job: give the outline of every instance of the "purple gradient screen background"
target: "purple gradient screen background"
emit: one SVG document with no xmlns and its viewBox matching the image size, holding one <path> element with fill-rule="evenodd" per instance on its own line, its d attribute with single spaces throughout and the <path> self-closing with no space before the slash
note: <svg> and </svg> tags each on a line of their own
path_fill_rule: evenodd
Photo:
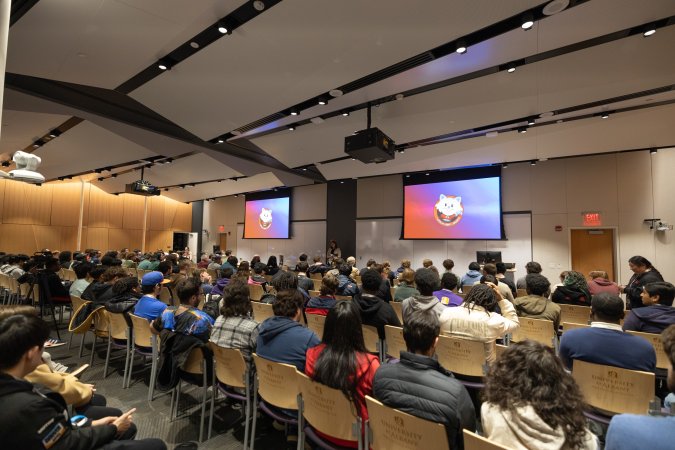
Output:
<svg viewBox="0 0 675 450">
<path fill-rule="evenodd" d="M 404 239 L 502 239 L 500 187 L 500 177 L 485 178 L 404 186 Z M 461 196 L 464 212 L 461 221 L 454 226 L 444 226 L 438 223 L 434 216 L 434 208 L 441 194 Z"/>
<path fill-rule="evenodd" d="M 284 239 L 289 238 L 289 197 L 270 199 L 246 201 L 245 208 L 244 238 L 280 238 Z M 272 226 L 266 230 L 262 229 L 259 224 L 259 217 L 263 207 L 272 210 Z"/>
</svg>

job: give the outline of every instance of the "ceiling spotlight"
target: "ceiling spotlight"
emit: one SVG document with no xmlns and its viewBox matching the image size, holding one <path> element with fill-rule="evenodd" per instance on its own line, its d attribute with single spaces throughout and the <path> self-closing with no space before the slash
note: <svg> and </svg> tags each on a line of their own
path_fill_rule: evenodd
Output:
<svg viewBox="0 0 675 450">
<path fill-rule="evenodd" d="M 404 154 L 405 152 L 405 148 L 401 148 L 399 151 L 399 154 Z"/>
<path fill-rule="evenodd" d="M 467 49 L 465 41 L 461 40 L 458 40 L 456 44 L 456 53 L 461 54 L 463 54 L 467 52 Z"/>
<path fill-rule="evenodd" d="M 287 128 L 289 131 L 293 131 L 295 130 L 295 126 L 293 125 L 292 125 Z"/>
<path fill-rule="evenodd" d="M 514 63 L 510 63 L 507 67 L 507 71 L 508 73 L 512 73 L 516 71 L 516 64 Z"/>
<path fill-rule="evenodd" d="M 229 27 L 225 21 L 224 20 L 220 20 L 219 22 L 218 20 L 217 27 L 218 31 L 222 34 L 227 34 L 231 31 Z"/>
<path fill-rule="evenodd" d="M 296 109 L 294 108 L 290 110 L 290 115 L 295 116 L 297 116 L 299 113 L 300 112 Z"/>
<path fill-rule="evenodd" d="M 340 184 L 344 184 L 344 183 L 343 179 L 341 182 L 340 180 Z"/>
<path fill-rule="evenodd" d="M 60 130 L 56 129 L 55 129 L 51 131 L 50 130 L 49 137 L 51 138 L 55 138 L 61 135 L 61 134 Z"/>
<path fill-rule="evenodd" d="M 320 97 L 318 100 L 318 104 L 321 105 L 326 105 L 328 101 L 327 100 L 325 97 Z"/>
<path fill-rule="evenodd" d="M 527 127 L 519 127 L 517 130 L 518 133 L 523 134 L 527 132 Z"/>
<path fill-rule="evenodd" d="M 508 168 L 508 163 L 502 163 L 502 168 Z"/>
<path fill-rule="evenodd" d="M 224 142 L 224 140 L 222 139 L 218 139 L 216 143 L 219 144 L 225 143 Z"/>
<path fill-rule="evenodd" d="M 609 114 L 608 112 L 604 112 L 601 114 L 601 118 L 604 119 L 605 119 L 609 118 Z"/>
<path fill-rule="evenodd" d="M 173 162 L 174 161 L 173 158 L 167 158 L 164 162 L 164 164 L 169 164 Z"/>
<path fill-rule="evenodd" d="M 104 181 L 104 177 L 99 177 L 98 180 L 100 182 Z"/>
<path fill-rule="evenodd" d="M 259 11 L 259 12 L 264 10 L 265 8 L 265 3 L 261 0 L 257 0 L 253 1 L 253 6 L 255 10 Z"/>
<path fill-rule="evenodd" d="M 427 171 L 427 173 L 425 173 L 425 176 L 429 176 L 430 175 Z"/>
<path fill-rule="evenodd" d="M 343 117 L 346 117 L 350 115 L 350 112 L 345 110 L 346 111 L 344 111 L 341 113 Z"/>
<path fill-rule="evenodd" d="M 650 155 L 651 153 L 652 155 L 657 153 L 657 148 L 652 148 L 648 151 L 650 151 Z"/>
<path fill-rule="evenodd" d="M 164 190 L 165 192 L 170 190 L 169 189 L 168 187 L 166 188 L 164 188 Z"/>
<path fill-rule="evenodd" d="M 339 89 L 333 89 L 329 91 L 329 94 L 333 97 L 338 97 L 343 95 L 343 91 Z"/>
<path fill-rule="evenodd" d="M 522 19 L 521 28 L 524 30 L 528 30 L 532 28 L 534 24 L 533 16 L 532 13 L 527 13 L 523 15 Z"/>
<path fill-rule="evenodd" d="M 531 160 L 530 163 L 531 166 L 535 166 L 537 164 L 537 160 Z"/>
<path fill-rule="evenodd" d="M 648 37 L 653 35 L 656 33 L 656 29 L 651 25 L 647 27 L 646 31 L 643 32 L 643 37 Z"/>
<path fill-rule="evenodd" d="M 353 157 L 352 156 L 351 160 L 354 161 L 357 159 Z"/>
<path fill-rule="evenodd" d="M 119 175 L 115 173 L 110 176 L 113 178 L 115 178 Z"/>
<path fill-rule="evenodd" d="M 406 174 L 406 178 L 410 178 L 410 174 Z"/>
<path fill-rule="evenodd" d="M 302 171 L 307 171 L 308 170 L 305 166 L 304 168 L 303 166 Z"/>
<path fill-rule="evenodd" d="M 100 168 L 98 169 L 97 170 L 96 168 L 95 173 L 99 174 L 103 172 L 104 169 Z"/>
<path fill-rule="evenodd" d="M 234 197 L 238 197 L 238 194 L 234 194 Z"/>
<path fill-rule="evenodd" d="M 161 70 L 170 70 L 172 66 L 168 59 L 164 58 L 165 59 L 160 59 L 157 64 L 157 67 Z"/>
<path fill-rule="evenodd" d="M 185 189 L 185 185 L 180 185 L 180 189 Z"/>
<path fill-rule="evenodd" d="M 535 118 L 533 117 L 531 117 L 527 119 L 527 124 L 530 126 L 535 125 Z"/>
<path fill-rule="evenodd" d="M 44 142 L 42 140 L 38 140 L 33 143 L 33 148 L 38 148 L 43 145 L 44 145 Z"/>
</svg>

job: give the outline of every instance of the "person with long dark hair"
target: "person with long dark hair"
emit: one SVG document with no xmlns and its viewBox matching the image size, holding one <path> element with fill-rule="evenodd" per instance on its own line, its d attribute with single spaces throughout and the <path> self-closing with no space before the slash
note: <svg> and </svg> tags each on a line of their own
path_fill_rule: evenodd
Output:
<svg viewBox="0 0 675 450">
<path fill-rule="evenodd" d="M 326 254 L 326 261 L 330 263 L 331 262 L 335 259 L 341 257 L 341 250 L 335 240 L 330 240 L 329 243 Z"/>
<path fill-rule="evenodd" d="M 372 395 L 372 383 L 376 371 L 380 366 L 378 358 L 374 355 L 368 354 L 364 341 L 359 307 L 352 301 L 337 302 L 335 307 L 330 310 L 326 318 L 323 336 L 321 344 L 308 350 L 305 367 L 305 373 L 315 381 L 332 388 L 340 390 L 354 404 L 359 415 L 364 421 L 368 419 L 368 413 L 365 402 L 365 395 Z M 356 441 L 346 441 L 322 435 L 327 439 L 341 446 L 356 447 Z"/>
<path fill-rule="evenodd" d="M 276 274 L 280 270 L 278 265 L 276 256 L 273 255 L 268 258 L 267 264 L 265 270 L 265 274 L 268 275 L 272 276 Z"/>
<path fill-rule="evenodd" d="M 552 349 L 534 341 L 527 341 L 510 345 L 491 367 L 487 376 L 483 396 L 484 402 L 481 408 L 482 425 L 485 435 L 494 442 L 515 450 L 542 450 L 574 449 L 595 450 L 598 445 L 597 440 L 587 428 L 583 413 L 584 401 L 581 391 L 571 375 L 567 373 Z"/>
<path fill-rule="evenodd" d="M 627 285 L 619 287 L 621 292 L 626 294 L 627 302 L 631 309 L 641 308 L 645 306 L 642 301 L 641 295 L 646 284 L 665 281 L 660 273 L 652 264 L 649 260 L 641 256 L 633 256 L 628 261 L 629 267 L 633 274 Z"/>
</svg>

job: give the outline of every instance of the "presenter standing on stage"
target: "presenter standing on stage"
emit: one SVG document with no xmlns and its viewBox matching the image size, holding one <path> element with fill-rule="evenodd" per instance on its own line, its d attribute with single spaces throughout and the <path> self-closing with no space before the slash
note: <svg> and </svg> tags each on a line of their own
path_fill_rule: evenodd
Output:
<svg viewBox="0 0 675 450">
<path fill-rule="evenodd" d="M 326 260 L 330 265 L 334 259 L 342 257 L 341 256 L 341 251 L 336 241 L 332 239 L 329 243 L 326 255 Z"/>
</svg>

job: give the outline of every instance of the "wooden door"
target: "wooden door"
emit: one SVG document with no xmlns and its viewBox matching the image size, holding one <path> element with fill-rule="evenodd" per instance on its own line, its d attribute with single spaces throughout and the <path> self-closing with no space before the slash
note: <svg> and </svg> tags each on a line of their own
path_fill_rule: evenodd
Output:
<svg viewBox="0 0 675 450">
<path fill-rule="evenodd" d="M 615 258 L 614 229 L 573 229 L 571 232 L 571 253 L 572 269 L 582 273 L 587 277 L 589 273 L 594 270 L 603 270 L 608 273 L 610 280 L 616 280 L 615 263 Z"/>
<path fill-rule="evenodd" d="M 227 233 L 220 233 L 219 238 L 219 243 L 221 251 L 224 255 L 224 253 L 227 249 Z"/>
</svg>

